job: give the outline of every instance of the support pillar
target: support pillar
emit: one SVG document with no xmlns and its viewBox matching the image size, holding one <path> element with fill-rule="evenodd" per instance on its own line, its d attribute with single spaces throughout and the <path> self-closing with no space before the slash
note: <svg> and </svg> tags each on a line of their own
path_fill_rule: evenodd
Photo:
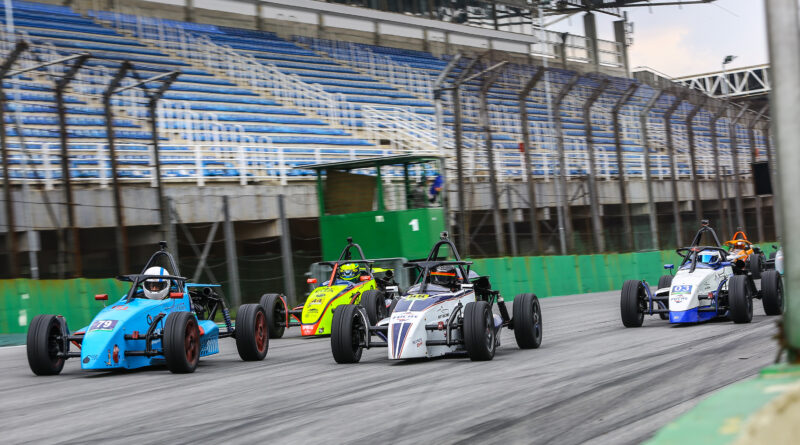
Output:
<svg viewBox="0 0 800 445">
<path fill-rule="evenodd" d="M 566 160 L 564 146 L 564 134 L 560 110 L 563 100 L 575 86 L 581 77 L 579 74 L 575 74 L 562 88 L 557 94 L 556 98 L 553 104 L 552 118 L 555 125 L 555 129 L 557 142 L 558 162 L 558 175 L 556 178 L 559 222 L 558 227 L 561 251 L 561 255 L 565 255 L 574 250 L 573 241 L 573 232 L 568 194 L 566 177 L 568 170 L 566 164 Z"/>
<path fill-rule="evenodd" d="M 543 76 L 545 72 L 545 68 L 540 67 L 531 79 L 529 79 L 518 96 L 521 122 L 524 164 L 526 173 L 526 181 L 528 195 L 529 215 L 529 219 L 531 228 L 532 250 L 532 255 L 539 254 L 540 248 L 539 231 L 537 215 L 537 201 L 532 169 L 529 118 L 527 107 L 527 97 Z"/>
<path fill-rule="evenodd" d="M 595 152 L 591 116 L 591 110 L 592 106 L 603 93 L 610 83 L 609 79 L 603 79 L 593 93 L 587 100 L 583 106 L 583 114 L 586 138 L 586 147 L 589 157 L 589 167 L 588 184 L 590 199 L 590 206 L 592 227 L 595 243 L 595 248 L 598 254 L 606 251 L 605 235 L 603 229 L 602 219 L 600 215 L 600 206 L 598 196 L 596 173 Z"/>
<path fill-rule="evenodd" d="M 670 173 L 671 193 L 675 235 L 676 237 L 676 246 L 683 246 L 682 235 L 682 225 L 680 213 L 679 196 L 677 185 L 677 164 L 675 158 L 675 154 L 672 127 L 672 116 L 683 101 L 687 93 L 686 91 L 682 91 L 676 94 L 674 102 L 666 111 L 664 115 L 668 156 L 670 160 Z"/>
<path fill-rule="evenodd" d="M 646 189 L 647 189 L 649 222 L 651 234 L 651 242 L 653 250 L 660 250 L 660 246 L 658 234 L 658 228 L 656 207 L 652 184 L 652 177 L 650 163 L 650 151 L 647 125 L 647 121 L 650 111 L 655 105 L 664 93 L 662 90 L 656 90 L 651 98 L 640 113 L 640 124 L 644 157 L 644 166 Z"/>
<path fill-rule="evenodd" d="M 229 196 L 223 196 L 223 214 L 224 222 L 223 227 L 225 242 L 226 261 L 228 274 L 228 282 L 231 293 L 230 297 L 232 307 L 238 307 L 242 304 L 238 264 L 238 257 L 236 251 L 236 241 L 233 223 L 230 218 L 229 200 Z"/>
<path fill-rule="evenodd" d="M 589 53 L 588 56 L 590 63 L 595 71 L 599 71 L 599 59 L 598 42 L 596 21 L 594 13 L 588 12 L 583 15 L 584 29 L 584 34 L 587 40 L 587 49 Z"/>
<path fill-rule="evenodd" d="M 695 215 L 695 220 L 700 221 L 704 219 L 702 204 L 702 199 L 700 195 L 699 184 L 699 180 L 697 175 L 696 144 L 693 123 L 696 116 L 705 104 L 707 100 L 708 96 L 700 94 L 698 102 L 688 114 L 685 122 L 687 129 L 688 144 L 690 157 L 691 171 L 691 182 L 692 186 Z"/>
<path fill-rule="evenodd" d="M 631 83 L 614 105 L 612 109 L 612 118 L 618 174 L 618 182 L 623 221 L 624 239 L 624 250 L 631 251 L 635 249 L 631 215 L 627 197 L 627 193 L 625 185 L 625 170 L 623 158 L 621 138 L 621 127 L 619 123 L 619 114 L 622 108 L 630 99 L 638 88 L 637 84 Z"/>
</svg>

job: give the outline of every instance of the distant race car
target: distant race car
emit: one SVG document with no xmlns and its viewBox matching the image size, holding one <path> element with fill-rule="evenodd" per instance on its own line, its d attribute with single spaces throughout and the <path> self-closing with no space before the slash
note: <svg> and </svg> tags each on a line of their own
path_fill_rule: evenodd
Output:
<svg viewBox="0 0 800 445">
<path fill-rule="evenodd" d="M 765 256 L 759 247 L 748 240 L 746 234 L 741 229 L 734 234 L 731 240 L 725 241 L 724 245 L 728 248 L 727 261 L 732 263 L 735 272 L 741 273 L 746 270 L 751 272 L 754 279 L 761 279 L 761 273 L 765 270 L 766 260 Z"/>
<path fill-rule="evenodd" d="M 373 260 L 367 260 L 360 246 L 354 243 L 351 238 L 347 238 L 347 243 L 337 261 L 318 263 L 332 268 L 329 280 L 324 282 L 310 293 L 303 305 L 289 310 L 285 296 L 273 293 L 263 295 L 259 303 L 267 309 L 267 321 L 270 337 L 275 338 L 282 337 L 287 327 L 300 326 L 302 336 L 330 335 L 333 312 L 337 307 L 346 304 L 363 304 L 372 318 L 376 319 L 378 311 L 385 311 L 396 298 L 398 288 L 393 279 L 392 269 L 373 268 Z M 352 259 L 353 253 L 357 253 L 361 259 Z M 309 278 L 309 283 L 316 284 L 316 278 Z"/>
<path fill-rule="evenodd" d="M 645 280 L 627 280 L 623 285 L 620 304 L 622 323 L 627 327 L 637 327 L 642 326 L 644 315 L 658 315 L 671 323 L 693 323 L 726 317 L 737 323 L 750 323 L 753 315 L 753 298 L 761 298 L 766 315 L 780 315 L 783 309 L 782 281 L 780 274 L 773 269 L 762 273 L 761 290 L 757 290 L 751 272 L 736 274 L 730 261 L 726 261 L 728 252 L 721 246 L 716 234 L 706 220 L 689 246 L 675 250 L 683 258 L 675 275 L 664 275 L 659 280 L 657 290 L 653 293 Z M 704 245 L 700 242 L 705 233 L 713 238 L 713 245 Z M 665 269 L 674 270 L 673 264 L 666 264 Z"/>
<path fill-rule="evenodd" d="M 166 249 L 166 242 L 160 242 L 161 248 L 150 257 L 141 274 L 121 276 L 117 279 L 132 283 L 129 292 L 118 301 L 100 311 L 88 326 L 70 334 L 65 318 L 55 315 L 37 315 L 30 324 L 27 336 L 27 355 L 30 368 L 36 375 L 56 375 L 61 372 L 66 358 L 80 358 L 81 368 L 87 370 L 133 369 L 153 365 L 164 364 L 173 373 L 193 373 L 200 357 L 219 353 L 218 338 L 235 337 L 239 356 L 246 361 L 264 360 L 268 349 L 268 339 L 265 309 L 258 304 L 244 304 L 239 307 L 234 328 L 224 301 L 215 290 L 220 285 L 187 283 L 186 278 L 178 276 L 178 268 L 173 258 Z M 225 319 L 225 331 L 221 332 L 214 319 L 219 311 Z M 95 295 L 96 300 L 108 300 L 108 294 Z M 176 275 L 170 275 L 167 270 L 175 271 Z M 162 258 L 162 266 L 157 265 Z"/>
<path fill-rule="evenodd" d="M 340 305 L 334 313 L 331 340 L 332 355 L 337 363 L 354 363 L 360 360 L 363 350 L 375 347 L 387 347 L 389 359 L 403 359 L 441 356 L 453 353 L 465 353 L 473 360 L 491 360 L 500 341 L 501 327 L 513 328 L 518 346 L 523 349 L 538 348 L 542 340 L 542 318 L 538 298 L 532 293 L 517 295 L 513 302 L 513 319 L 509 315 L 505 304 L 498 291 L 492 290 L 488 277 L 478 275 L 470 269 L 471 262 L 462 261 L 455 246 L 443 231 L 440 240 L 433 247 L 426 260 L 410 262 L 405 265 L 417 269 L 418 278 L 393 307 L 379 314 L 377 323 L 373 322 L 368 307 L 355 304 Z M 454 260 L 443 260 L 447 249 Z M 498 305 L 499 315 L 493 314 L 494 303 Z"/>
</svg>

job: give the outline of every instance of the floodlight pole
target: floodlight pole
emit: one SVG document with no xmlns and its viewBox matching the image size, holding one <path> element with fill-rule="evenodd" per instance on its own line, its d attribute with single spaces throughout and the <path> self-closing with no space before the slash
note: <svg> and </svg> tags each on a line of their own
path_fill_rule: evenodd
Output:
<svg viewBox="0 0 800 445">
<path fill-rule="evenodd" d="M 598 195 L 596 173 L 595 154 L 591 118 L 591 109 L 593 105 L 603 93 L 611 82 L 607 79 L 602 79 L 599 85 L 587 100 L 583 106 L 583 116 L 585 128 L 586 142 L 586 147 L 589 157 L 589 165 L 588 184 L 590 199 L 591 217 L 595 243 L 595 248 L 598 253 L 603 253 L 606 249 L 605 237 L 603 231 L 603 224 L 600 215 L 600 207 Z"/>
<path fill-rule="evenodd" d="M 581 77 L 579 74 L 575 74 L 566 83 L 558 93 L 553 104 L 552 118 L 554 122 L 557 140 L 558 160 L 559 173 L 556 179 L 558 207 L 558 226 L 561 254 L 565 255 L 569 252 L 573 252 L 573 238 L 571 216 L 568 199 L 568 195 L 566 177 L 567 171 L 564 146 L 564 136 L 560 110 L 563 100 L 575 86 Z"/>
<path fill-rule="evenodd" d="M 128 242 L 125 224 L 124 213 L 122 207 L 120 186 L 117 171 L 117 166 L 114 129 L 113 120 L 114 119 L 111 101 L 113 95 L 116 91 L 122 80 L 131 68 L 131 62 L 126 60 L 121 65 L 115 74 L 103 95 L 107 136 L 112 178 L 116 232 L 117 265 L 121 274 L 125 273 L 129 270 L 128 257 Z"/>
<path fill-rule="evenodd" d="M 676 93 L 674 102 L 669 107 L 664 114 L 667 150 L 670 161 L 670 178 L 671 186 L 672 206 L 674 222 L 674 228 L 677 246 L 682 246 L 682 229 L 677 181 L 677 164 L 675 160 L 675 154 L 672 127 L 672 117 L 674 113 L 681 104 L 688 93 L 688 90 L 683 90 Z"/>
<path fill-rule="evenodd" d="M 539 253 L 539 230 L 537 216 L 537 202 L 533 177 L 530 150 L 531 152 L 529 121 L 529 117 L 527 107 L 527 99 L 530 93 L 541 79 L 545 72 L 545 68 L 540 67 L 534 75 L 525 85 L 518 95 L 523 143 L 524 154 L 523 154 L 526 176 L 529 210 L 529 218 L 531 226 L 532 252 L 534 255 Z"/>
<path fill-rule="evenodd" d="M 738 122 L 747 110 L 748 106 L 745 104 L 733 120 L 729 122 L 729 137 L 732 156 L 735 193 L 735 202 L 737 225 L 737 227 L 745 228 L 745 223 L 742 198 L 742 191 L 741 182 L 739 177 L 738 152 L 738 138 L 736 134 L 736 126 Z"/>
<path fill-rule="evenodd" d="M 66 73 L 55 81 L 55 95 L 58 113 L 61 159 L 61 168 L 67 214 L 67 230 L 69 234 L 69 241 L 72 253 L 72 261 L 73 277 L 82 277 L 82 267 L 79 230 L 76 224 L 71 178 L 69 167 L 68 138 L 67 130 L 66 107 L 64 100 L 64 90 L 89 58 L 89 54 L 85 53 L 74 57 L 74 63 Z"/>
<path fill-rule="evenodd" d="M 13 202 L 9 169 L 9 161 L 6 137 L 5 118 L 6 95 L 3 88 L 0 84 L 0 149 L 2 153 L 3 184 L 7 227 L 6 240 L 9 262 L 9 270 L 11 277 L 19 277 L 19 270 L 17 258 L 18 248 L 16 234 L 15 216 Z M 0 80 L 4 79 L 13 65 L 22 53 L 27 50 L 28 44 L 22 40 L 17 42 L 14 48 L 9 54 L 0 66 Z"/>
<path fill-rule="evenodd" d="M 707 100 L 708 96 L 700 95 L 699 100 L 687 115 L 685 123 L 687 129 L 688 145 L 690 157 L 690 165 L 691 179 L 696 220 L 704 219 L 703 213 L 702 202 L 699 189 L 699 184 L 697 174 L 696 147 L 695 134 L 693 123 L 694 119 L 705 104 Z"/>
<path fill-rule="evenodd" d="M 644 107 L 639 115 L 643 149 L 645 180 L 648 198 L 649 216 L 649 222 L 651 234 L 651 240 L 652 248 L 656 250 L 660 249 L 658 233 L 658 227 L 656 207 L 652 184 L 652 177 L 650 163 L 650 152 L 647 125 L 647 120 L 651 110 L 662 96 L 665 93 L 659 89 L 654 91 L 653 95 Z M 618 153 L 618 160 L 620 155 Z"/>
<path fill-rule="evenodd" d="M 618 175 L 619 179 L 618 182 L 621 204 L 623 220 L 623 229 L 625 233 L 625 248 L 630 251 L 634 249 L 634 240 L 630 210 L 629 208 L 625 183 L 625 172 L 623 157 L 621 139 L 621 130 L 619 122 L 619 113 L 624 105 L 628 102 L 638 88 L 637 84 L 631 83 L 614 105 L 612 109 L 612 116 L 613 130 L 615 138 L 615 148 L 617 160 Z M 645 170 L 650 169 L 648 165 Z"/>
<path fill-rule="evenodd" d="M 489 75 L 482 83 L 480 91 L 480 119 L 485 133 L 486 149 L 488 160 L 490 187 L 492 207 L 493 221 L 495 228 L 495 237 L 499 256 L 506 256 L 506 247 L 505 232 L 503 227 L 502 218 L 499 207 L 496 173 L 496 168 L 494 160 L 491 124 L 490 117 L 488 111 L 488 91 L 496 81 L 501 71 L 498 69 L 503 67 L 507 62 L 504 61 L 495 65 L 487 70 Z"/>
<path fill-rule="evenodd" d="M 153 148 L 153 160 L 155 167 L 155 172 L 160 213 L 161 217 L 161 230 L 166 235 L 170 223 L 169 210 L 165 202 L 160 166 L 159 145 L 157 110 L 158 102 L 178 77 L 180 75 L 180 71 L 172 71 L 166 78 L 155 92 L 151 93 L 147 93 L 148 97 L 149 119 L 151 127 L 151 132 Z M 172 248 L 177 251 L 177 245 Z"/>
</svg>

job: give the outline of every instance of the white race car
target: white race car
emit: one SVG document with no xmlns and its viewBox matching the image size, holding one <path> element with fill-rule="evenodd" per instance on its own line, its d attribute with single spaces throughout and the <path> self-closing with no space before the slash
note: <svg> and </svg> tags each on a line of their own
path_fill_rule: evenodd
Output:
<svg viewBox="0 0 800 445">
<path fill-rule="evenodd" d="M 629 280 L 624 283 L 621 295 L 621 318 L 625 327 L 637 327 L 642 326 L 644 315 L 656 315 L 675 324 L 699 322 L 726 317 L 737 323 L 750 323 L 753 315 L 753 298 L 761 298 L 767 315 L 778 315 L 782 313 L 783 302 L 781 276 L 774 270 L 765 271 L 762 275 L 762 290 L 757 290 L 751 271 L 735 274 L 731 263 L 726 260 L 728 252 L 721 246 L 716 234 L 705 220 L 691 245 L 675 251 L 683 258 L 675 275 L 664 275 L 659 280 L 658 289 L 653 293 L 645 280 Z M 709 234 L 713 239 L 714 245 L 701 245 L 703 234 Z M 674 270 L 674 265 L 666 264 L 665 269 Z"/>
<path fill-rule="evenodd" d="M 419 273 L 417 280 L 403 295 L 389 306 L 380 305 L 376 324 L 372 325 L 366 309 L 360 305 L 343 305 L 336 308 L 332 322 L 331 345 L 334 359 L 339 363 L 354 363 L 360 361 L 363 349 L 387 346 L 389 359 L 404 359 L 442 356 L 448 354 L 466 353 L 472 360 L 491 360 L 500 341 L 500 333 L 503 326 L 513 330 L 518 346 L 523 349 L 539 348 L 542 338 L 542 320 L 540 306 L 536 295 L 529 293 L 517 295 L 513 302 L 513 318 L 511 318 L 499 292 L 491 289 L 488 277 L 478 275 L 469 269 L 471 262 L 461 261 L 455 246 L 444 233 L 432 249 L 426 260 L 406 263 L 405 267 L 415 267 Z M 446 247 L 455 259 L 450 261 L 442 260 L 439 255 L 441 247 Z M 493 313 L 492 306 L 497 303 L 499 315 Z"/>
</svg>

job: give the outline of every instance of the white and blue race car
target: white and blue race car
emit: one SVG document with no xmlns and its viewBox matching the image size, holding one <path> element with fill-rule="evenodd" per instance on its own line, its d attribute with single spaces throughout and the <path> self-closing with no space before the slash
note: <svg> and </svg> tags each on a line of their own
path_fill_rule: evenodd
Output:
<svg viewBox="0 0 800 445">
<path fill-rule="evenodd" d="M 455 246 L 444 232 L 425 260 L 406 263 L 405 266 L 415 268 L 418 273 L 417 281 L 398 298 L 385 300 L 387 304 L 377 301 L 361 301 L 361 305 L 343 305 L 336 308 L 332 322 L 331 345 L 334 360 L 339 363 L 354 363 L 360 360 L 363 349 L 386 346 L 389 359 L 429 358 L 452 354 L 466 354 L 471 360 L 492 360 L 500 343 L 501 327 L 512 329 L 518 346 L 522 349 L 539 348 L 542 338 L 542 318 L 538 298 L 532 293 L 518 294 L 513 301 L 512 319 L 499 292 L 491 289 L 488 277 L 480 276 L 469 269 L 471 262 L 461 260 Z M 454 260 L 443 260 L 448 249 Z M 492 308 L 497 304 L 499 314 L 494 314 Z M 376 303 L 376 308 L 364 307 Z"/>
<path fill-rule="evenodd" d="M 737 323 L 749 323 L 753 316 L 753 298 L 762 299 L 766 315 L 778 315 L 782 313 L 783 301 L 781 276 L 776 270 L 769 270 L 762 273 L 761 290 L 757 289 L 751 270 L 737 271 L 730 262 L 726 261 L 728 252 L 722 247 L 716 234 L 705 220 L 691 245 L 675 250 L 683 258 L 675 274 L 662 276 L 659 280 L 658 288 L 654 293 L 645 280 L 627 280 L 622 287 L 620 307 L 623 325 L 627 327 L 641 327 L 645 315 L 658 315 L 674 324 L 696 323 L 718 318 L 727 318 Z M 713 244 L 702 245 L 703 234 L 707 234 L 712 238 Z M 667 264 L 664 269 L 673 270 L 675 265 Z"/>
</svg>

